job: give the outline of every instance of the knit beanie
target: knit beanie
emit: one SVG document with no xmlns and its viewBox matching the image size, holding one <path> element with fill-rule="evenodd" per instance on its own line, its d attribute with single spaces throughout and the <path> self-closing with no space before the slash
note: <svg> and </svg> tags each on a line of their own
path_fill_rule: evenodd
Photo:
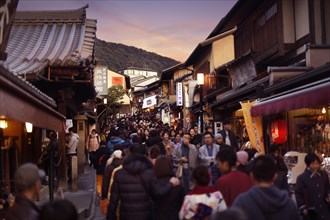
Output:
<svg viewBox="0 0 330 220">
<path fill-rule="evenodd" d="M 107 166 L 111 164 L 114 158 L 118 158 L 118 159 L 122 158 L 122 151 L 121 150 L 117 150 L 115 151 L 114 151 L 111 157 L 107 160 L 106 165 Z"/>
<path fill-rule="evenodd" d="M 221 134 L 216 134 L 215 136 L 215 140 L 219 139 L 220 138 L 224 139 L 223 138 Z"/>
<path fill-rule="evenodd" d="M 236 151 L 237 159 L 237 160 L 240 164 L 245 165 L 247 164 L 248 160 L 248 153 L 245 151 L 238 151 L 237 153 Z"/>
</svg>

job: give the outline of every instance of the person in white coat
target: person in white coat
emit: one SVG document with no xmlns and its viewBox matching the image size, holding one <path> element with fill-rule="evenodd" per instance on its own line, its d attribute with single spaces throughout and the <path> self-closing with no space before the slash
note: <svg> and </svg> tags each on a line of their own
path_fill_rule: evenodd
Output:
<svg viewBox="0 0 330 220">
<path fill-rule="evenodd" d="M 67 145 L 67 154 L 68 170 L 68 175 L 69 181 L 71 181 L 72 173 L 72 158 L 73 156 L 77 156 L 77 149 L 79 141 L 79 135 L 76 133 L 75 132 L 74 128 L 70 127 L 72 128 L 69 128 L 69 142 Z"/>
</svg>

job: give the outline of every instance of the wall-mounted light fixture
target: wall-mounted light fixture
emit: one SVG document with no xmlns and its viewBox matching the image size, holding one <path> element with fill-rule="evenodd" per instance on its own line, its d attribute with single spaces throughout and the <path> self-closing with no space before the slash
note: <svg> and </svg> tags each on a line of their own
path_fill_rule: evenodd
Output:
<svg viewBox="0 0 330 220">
<path fill-rule="evenodd" d="M 106 106 L 107 102 L 107 98 L 104 98 L 103 100 L 103 104 L 105 104 Z"/>
<path fill-rule="evenodd" d="M 197 73 L 197 84 L 200 85 L 204 85 L 204 73 Z"/>
<path fill-rule="evenodd" d="M 25 125 L 27 133 L 32 133 L 33 129 L 33 124 L 28 122 L 26 122 Z"/>
<path fill-rule="evenodd" d="M 326 112 L 326 108 L 324 106 L 322 109 L 322 113 L 325 114 Z"/>
<path fill-rule="evenodd" d="M 8 127 L 8 122 L 4 119 L 0 119 L 0 128 L 4 129 Z"/>
</svg>

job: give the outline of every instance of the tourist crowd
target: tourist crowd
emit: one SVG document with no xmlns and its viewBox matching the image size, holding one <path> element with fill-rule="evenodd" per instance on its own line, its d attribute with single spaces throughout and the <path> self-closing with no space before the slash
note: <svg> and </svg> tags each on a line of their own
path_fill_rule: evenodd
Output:
<svg viewBox="0 0 330 220">
<path fill-rule="evenodd" d="M 224 129 L 215 136 L 212 127 L 207 127 L 202 135 L 198 130 L 198 125 L 187 129 L 180 125 L 175 129 L 160 121 L 127 119 L 123 118 L 118 123 L 104 129 L 100 136 L 100 145 L 99 150 L 95 151 L 95 160 L 91 162 L 103 177 L 101 197 L 101 203 L 107 219 L 268 219 L 330 219 L 329 210 L 330 187 L 327 175 L 320 168 L 320 159 L 313 153 L 307 154 L 305 161 L 307 170 L 298 178 L 294 196 L 290 193 L 287 179 L 287 168 L 276 145 L 271 145 L 266 155 L 262 155 L 254 149 L 240 150 L 234 133 L 231 129 L 230 121 L 224 122 Z M 103 153 L 98 153 L 103 147 L 107 150 L 107 156 L 102 157 Z"/>
<path fill-rule="evenodd" d="M 130 117 L 121 119 L 105 128 L 99 133 L 94 129 L 88 137 L 86 144 L 90 163 L 102 177 L 102 187 L 100 195 L 100 206 L 107 220 L 168 220 L 187 219 L 202 220 L 206 219 L 233 220 L 291 220 L 308 219 L 329 220 L 330 194 L 329 178 L 325 172 L 320 169 L 321 160 L 315 153 L 308 153 L 305 159 L 306 167 L 305 171 L 298 177 L 294 195 L 292 195 L 287 182 L 287 169 L 277 146 L 272 144 L 266 155 L 262 155 L 253 148 L 240 150 L 234 133 L 231 129 L 230 121 L 224 123 L 224 129 L 215 136 L 212 128 L 208 126 L 203 134 L 198 132 L 198 126 L 186 128 L 179 124 L 175 129 L 160 121 L 147 118 Z M 10 209 L 5 219 L 52 219 L 76 219 L 76 211 L 72 205 L 57 201 L 45 205 L 41 212 L 32 202 L 40 186 L 40 173 L 35 166 L 28 164 L 20 168 L 16 175 L 16 200 Z M 68 161 L 76 152 L 78 136 L 71 128 L 68 137 L 67 151 Z M 59 217 L 65 212 L 53 213 L 60 209 L 73 216 L 69 218 Z M 28 177 L 24 174 L 31 173 Z"/>
</svg>

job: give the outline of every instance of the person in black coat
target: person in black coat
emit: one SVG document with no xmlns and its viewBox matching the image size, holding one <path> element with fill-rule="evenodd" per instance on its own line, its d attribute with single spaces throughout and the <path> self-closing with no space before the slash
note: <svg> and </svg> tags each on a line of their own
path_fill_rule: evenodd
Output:
<svg viewBox="0 0 330 220">
<path fill-rule="evenodd" d="M 238 151 L 239 151 L 239 148 L 238 143 L 236 137 L 234 133 L 231 129 L 232 126 L 231 125 L 230 121 L 224 121 L 223 124 L 224 129 L 220 131 L 221 136 L 222 134 L 224 144 L 234 147 L 235 150 Z"/>
<path fill-rule="evenodd" d="M 109 159 L 111 155 L 110 150 L 107 146 L 101 143 L 100 147 L 95 152 L 95 161 L 94 165 L 93 165 L 96 170 L 97 174 L 103 174 L 104 172 L 107 160 Z"/>
<path fill-rule="evenodd" d="M 330 205 L 330 189 L 329 180 L 327 175 L 325 171 L 320 170 L 320 160 L 318 156 L 314 153 L 310 153 L 306 155 L 305 160 L 307 167 L 303 173 L 298 176 L 295 188 L 295 195 L 298 207 L 303 215 L 304 219 L 330 219 L 329 207 Z"/>
<path fill-rule="evenodd" d="M 178 214 L 182 205 L 184 199 L 185 193 L 184 189 L 181 185 L 173 187 L 165 196 L 156 197 L 155 199 L 156 207 L 156 211 L 155 216 L 157 220 L 179 220 Z M 174 176 L 172 165 L 170 161 L 167 156 L 161 156 L 157 158 L 154 169 L 157 176 L 159 180 L 163 185 L 169 182 L 170 178 Z"/>
<path fill-rule="evenodd" d="M 277 171 L 277 175 L 273 182 L 275 186 L 276 186 L 280 189 L 281 189 L 285 190 L 289 192 L 289 186 L 287 176 L 288 170 L 283 159 L 280 155 L 280 151 L 278 147 L 274 144 L 271 144 L 268 152 L 268 156 L 274 159 L 276 165 Z"/>
<path fill-rule="evenodd" d="M 154 130 L 150 130 L 150 138 L 146 140 L 146 144 L 148 148 L 152 147 L 153 145 L 157 145 L 160 149 L 162 155 L 165 155 L 166 153 L 165 147 L 163 143 L 163 141 L 159 134 L 160 133 L 159 130 L 153 129 Z"/>
<path fill-rule="evenodd" d="M 38 220 L 40 215 L 40 208 L 34 203 L 38 195 L 41 188 L 41 180 L 45 175 L 44 171 L 40 170 L 37 166 L 31 163 L 27 163 L 20 166 L 16 172 L 15 177 L 15 192 L 16 192 L 14 204 L 9 208 L 5 214 L 4 219 L 9 220 Z"/>
<path fill-rule="evenodd" d="M 163 184 L 157 180 L 151 161 L 144 155 L 146 154 L 145 149 L 142 145 L 136 144 L 132 144 L 129 149 L 130 155 L 125 158 L 121 169 L 118 169 L 113 176 L 113 182 L 111 186 L 110 202 L 109 202 L 107 214 L 107 220 L 114 220 L 118 219 L 117 214 L 117 209 L 119 206 L 119 219 L 124 220 L 148 220 L 152 218 L 152 198 L 155 196 L 161 196 L 167 194 L 175 185 L 179 185 L 180 181 L 176 178 L 172 177 L 169 181 Z"/>
<path fill-rule="evenodd" d="M 112 155 L 114 157 L 111 163 L 107 166 L 106 167 L 103 175 L 101 193 L 101 199 L 107 199 L 109 191 L 110 182 L 112 174 L 115 168 L 119 167 L 123 162 L 123 156 L 122 154 L 120 158 L 115 157 L 116 153 L 115 155 L 116 150 Z"/>
</svg>

